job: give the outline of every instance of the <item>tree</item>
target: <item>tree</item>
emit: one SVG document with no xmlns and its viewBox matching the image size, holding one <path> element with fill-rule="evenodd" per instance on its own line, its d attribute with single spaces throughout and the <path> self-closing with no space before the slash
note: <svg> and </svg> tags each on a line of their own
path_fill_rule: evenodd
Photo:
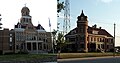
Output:
<svg viewBox="0 0 120 63">
<path fill-rule="evenodd" d="M 59 0 L 57 0 L 57 13 L 60 13 L 63 9 L 64 11 L 64 2 L 59 2 Z M 58 17 L 59 17 L 59 16 L 58 15 Z"/>
<path fill-rule="evenodd" d="M 52 42 L 53 48 L 53 52 L 56 52 L 56 35 L 57 31 L 54 29 L 52 33 L 53 37 L 53 44 Z"/>
<path fill-rule="evenodd" d="M 62 47 L 64 47 L 66 43 L 66 41 L 64 39 L 64 35 L 62 33 L 58 33 L 57 42 L 57 48 L 60 52 L 62 49 Z"/>
<path fill-rule="evenodd" d="M 0 29 L 3 28 L 1 27 L 2 23 L 0 23 Z M 0 18 L 0 22 L 1 20 L 3 18 Z M 0 15 L 1 17 L 1 13 Z"/>
</svg>

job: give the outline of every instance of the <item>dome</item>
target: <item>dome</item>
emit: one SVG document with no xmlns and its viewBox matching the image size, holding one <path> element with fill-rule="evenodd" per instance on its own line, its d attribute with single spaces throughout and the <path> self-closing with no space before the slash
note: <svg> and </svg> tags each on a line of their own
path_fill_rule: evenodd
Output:
<svg viewBox="0 0 120 63">
<path fill-rule="evenodd" d="M 22 8 L 21 12 L 28 11 L 26 12 L 30 12 L 29 8 L 25 6 L 25 7 Z"/>
<path fill-rule="evenodd" d="M 29 8 L 25 6 L 26 7 L 23 7 L 21 11 L 23 17 L 24 16 L 29 16 L 29 12 L 30 12 Z"/>
</svg>

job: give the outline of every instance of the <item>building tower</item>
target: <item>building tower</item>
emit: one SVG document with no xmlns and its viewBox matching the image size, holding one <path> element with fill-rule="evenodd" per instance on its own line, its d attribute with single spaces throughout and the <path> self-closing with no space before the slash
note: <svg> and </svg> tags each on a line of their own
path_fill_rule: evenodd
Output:
<svg viewBox="0 0 120 63">
<path fill-rule="evenodd" d="M 70 7 L 69 0 L 65 0 L 65 5 L 64 14 L 64 18 L 63 29 L 63 33 L 64 35 L 67 34 L 70 29 Z"/>
<path fill-rule="evenodd" d="M 20 21 L 22 25 L 25 24 L 33 25 L 31 21 L 32 19 L 30 18 L 33 18 L 29 15 L 30 11 L 29 8 L 25 6 L 25 7 L 22 8 L 21 12 L 22 16 L 20 20 Z"/>
<path fill-rule="evenodd" d="M 78 21 L 77 19 L 77 31 L 78 37 L 77 35 L 78 41 L 77 39 L 78 49 L 77 50 L 81 52 L 81 51 L 84 52 L 88 52 L 87 43 L 88 43 L 87 39 L 88 35 L 87 28 L 88 30 L 88 23 L 87 16 L 84 15 L 83 10 L 82 11 L 81 15 L 77 17 Z"/>
</svg>

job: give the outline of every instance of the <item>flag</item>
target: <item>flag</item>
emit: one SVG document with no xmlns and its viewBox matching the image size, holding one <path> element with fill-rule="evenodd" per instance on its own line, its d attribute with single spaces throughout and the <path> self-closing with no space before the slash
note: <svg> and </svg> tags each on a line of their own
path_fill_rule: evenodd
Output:
<svg viewBox="0 0 120 63">
<path fill-rule="evenodd" d="M 51 27 L 50 18 L 48 18 L 49 20 L 49 27 Z"/>
</svg>

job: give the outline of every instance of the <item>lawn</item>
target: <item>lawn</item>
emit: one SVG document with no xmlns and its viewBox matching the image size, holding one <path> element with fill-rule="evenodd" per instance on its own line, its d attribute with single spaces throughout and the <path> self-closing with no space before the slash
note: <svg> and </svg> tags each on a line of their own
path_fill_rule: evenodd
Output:
<svg viewBox="0 0 120 63">
<path fill-rule="evenodd" d="M 113 56 L 113 53 L 59 53 L 61 54 L 57 54 L 57 57 L 62 59 L 69 58 L 78 58 L 91 57 L 95 57 L 108 56 Z M 120 56 L 120 53 L 116 53 L 115 56 Z"/>
<path fill-rule="evenodd" d="M 38 60 L 47 59 L 49 58 L 50 59 L 56 56 L 56 54 L 13 54 L 9 55 L 0 55 L 0 61 L 26 61 L 40 59 Z"/>
</svg>

